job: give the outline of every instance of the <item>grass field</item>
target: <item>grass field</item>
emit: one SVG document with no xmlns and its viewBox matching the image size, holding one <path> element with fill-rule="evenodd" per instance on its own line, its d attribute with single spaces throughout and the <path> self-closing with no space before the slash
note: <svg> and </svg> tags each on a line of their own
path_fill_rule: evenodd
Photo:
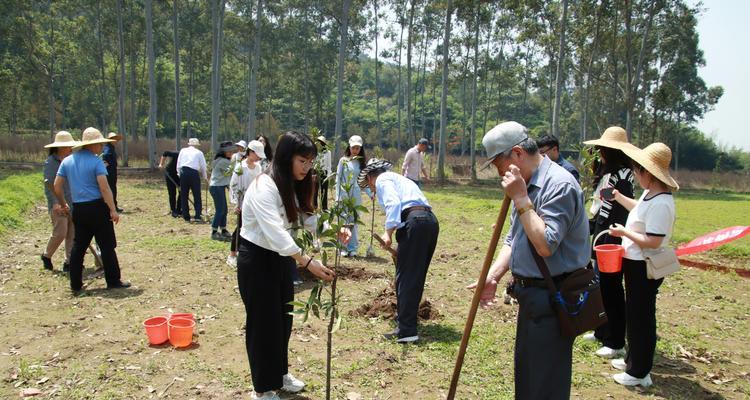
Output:
<svg viewBox="0 0 750 400">
<path fill-rule="evenodd" d="M 0 239 L 0 368 L 5 373 L 0 389 L 0 398 L 15 398 L 24 387 L 42 389 L 44 398 L 75 399 L 137 399 L 160 398 L 229 399 L 247 397 L 251 386 L 244 345 L 244 310 L 237 290 L 235 270 L 224 264 L 228 244 L 209 240 L 210 226 L 189 224 L 167 216 L 166 194 L 161 179 L 121 179 L 120 204 L 126 211 L 117 227 L 119 257 L 124 278 L 135 285 L 127 291 L 107 291 L 99 273 L 86 269 L 87 293 L 81 297 L 71 297 L 66 275 L 41 270 L 40 255 L 49 230 L 38 174 L 0 180 L 0 198 L 4 201 L 10 193 L 26 193 L 10 203 L 11 227 Z M 425 295 L 441 317 L 422 323 L 419 344 L 404 346 L 380 340 L 380 333 L 391 330 L 390 320 L 349 316 L 349 312 L 370 301 L 389 285 L 395 271 L 382 250 L 373 258 L 345 259 L 340 284 L 344 322 L 334 337 L 333 383 L 335 398 L 346 399 L 353 391 L 366 399 L 436 399 L 445 397 L 472 294 L 463 287 L 476 278 L 503 194 L 497 189 L 453 186 L 425 190 L 441 224 L 440 240 L 427 279 Z M 743 399 L 750 396 L 750 329 L 750 282 L 731 274 L 685 269 L 665 280 L 657 302 L 658 340 L 653 386 L 646 390 L 628 390 L 612 382 L 609 364 L 593 355 L 594 344 L 577 341 L 574 349 L 573 398 Z M 457 399 L 498 399 L 513 398 L 513 348 L 516 306 L 500 305 L 478 314 L 463 370 Z M 677 196 L 678 221 L 674 240 L 681 241 L 730 225 L 748 224 L 750 195 L 679 192 Z M 320 399 L 324 394 L 325 323 L 314 319 L 305 324 L 296 319 L 290 346 L 290 370 L 309 384 L 301 396 L 287 398 Z M 148 317 L 172 311 L 196 313 L 196 342 L 186 350 L 147 345 L 141 322 Z M 702 256 L 736 267 L 746 267 L 750 258 L 749 237 Z M 305 299 L 312 284 L 306 281 L 296 295 Z M 376 226 L 382 226 L 382 211 L 376 211 Z M 8 185 L 9 179 L 20 179 L 20 187 Z M 63 264 L 60 252 L 53 258 L 56 265 Z M 362 240 L 362 255 L 369 243 Z M 94 265 L 89 255 L 85 264 Z"/>
</svg>

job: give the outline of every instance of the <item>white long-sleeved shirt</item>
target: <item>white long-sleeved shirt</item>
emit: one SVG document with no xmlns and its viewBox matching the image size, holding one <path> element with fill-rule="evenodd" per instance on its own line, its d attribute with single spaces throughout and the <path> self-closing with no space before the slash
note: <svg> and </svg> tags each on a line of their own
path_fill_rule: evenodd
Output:
<svg viewBox="0 0 750 400">
<path fill-rule="evenodd" d="M 197 171 L 206 180 L 208 180 L 207 165 L 204 154 L 198 149 L 192 146 L 188 146 L 180 150 L 177 160 L 177 165 L 176 167 L 178 176 L 180 176 L 182 167 L 188 167 Z"/>
<path fill-rule="evenodd" d="M 245 159 L 241 163 L 236 164 L 229 185 L 230 195 L 230 200 L 232 204 L 242 205 L 244 198 L 244 196 L 252 181 L 263 172 L 260 162 L 256 162 L 254 168 L 249 168 Z"/>
<path fill-rule="evenodd" d="M 407 151 L 402 166 L 402 174 L 408 178 L 416 181 L 420 181 L 420 174 L 424 168 L 424 156 L 418 149 L 416 145 Z"/>
<path fill-rule="evenodd" d="M 319 159 L 320 163 L 321 166 L 328 176 L 332 173 L 332 162 L 331 153 L 328 149 L 318 154 L 317 158 Z"/>
<path fill-rule="evenodd" d="M 242 204 L 242 227 L 240 233 L 241 237 L 263 248 L 276 252 L 282 256 L 290 256 L 302 251 L 293 240 L 293 224 L 288 221 L 285 209 L 278 189 L 273 179 L 266 174 L 261 174 L 251 182 Z M 314 233 L 317 222 L 317 215 L 310 215 L 303 219 L 304 228 Z"/>
</svg>

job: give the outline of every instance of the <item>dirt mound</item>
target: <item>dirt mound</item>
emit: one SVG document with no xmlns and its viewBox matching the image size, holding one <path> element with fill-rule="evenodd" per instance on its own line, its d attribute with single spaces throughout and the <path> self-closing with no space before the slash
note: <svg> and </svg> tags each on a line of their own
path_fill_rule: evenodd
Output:
<svg viewBox="0 0 750 400">
<path fill-rule="evenodd" d="M 373 272 L 361 267 L 349 267 L 341 264 L 335 271 L 340 280 L 364 281 L 381 278 L 388 278 L 387 274 L 380 272 Z M 304 281 L 315 281 L 317 278 L 305 268 L 301 270 L 299 270 L 300 276 Z"/>
<path fill-rule="evenodd" d="M 397 312 L 396 294 L 392 286 L 382 290 L 371 302 L 362 305 L 349 313 L 351 316 L 372 318 L 377 317 L 383 317 L 387 319 L 393 318 Z M 441 316 L 429 300 L 423 300 L 420 304 L 418 314 L 419 320 L 432 320 L 437 319 Z"/>
</svg>

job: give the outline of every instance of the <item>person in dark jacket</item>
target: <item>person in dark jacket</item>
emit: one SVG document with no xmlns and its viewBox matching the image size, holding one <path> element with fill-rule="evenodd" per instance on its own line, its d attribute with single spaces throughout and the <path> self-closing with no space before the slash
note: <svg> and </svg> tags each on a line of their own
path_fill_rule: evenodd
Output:
<svg viewBox="0 0 750 400">
<path fill-rule="evenodd" d="M 634 198 L 634 177 L 630 165 L 630 160 L 621 149 L 628 144 L 626 131 L 620 127 L 614 126 L 606 129 L 600 139 L 584 142 L 584 144 L 595 146 L 599 153 L 600 162 L 595 174 L 595 189 L 590 211 L 593 216 L 590 225 L 592 235 L 597 244 L 621 244 L 621 238 L 612 236 L 607 233 L 610 226 L 614 224 L 624 225 L 628 217 L 628 210 L 613 199 L 612 188 L 630 199 Z M 604 306 L 607 313 L 608 321 L 593 332 L 583 335 L 584 340 L 599 340 L 603 346 L 596 351 L 596 355 L 606 358 L 619 358 L 625 355 L 626 318 L 625 313 L 625 296 L 622 271 L 613 273 L 599 271 L 601 290 Z M 592 252 L 592 258 L 596 258 Z"/>
<path fill-rule="evenodd" d="M 171 216 L 175 218 L 180 217 L 182 213 L 181 204 L 181 197 L 179 191 L 180 183 L 180 179 L 177 173 L 176 166 L 179 153 L 174 151 L 164 151 L 159 162 L 159 168 L 164 169 L 164 173 L 168 192 Z M 165 166 L 165 160 L 168 160 L 167 164 Z"/>
<path fill-rule="evenodd" d="M 104 162 L 107 172 L 107 180 L 113 195 L 114 200 L 117 212 L 120 213 L 124 210 L 119 207 L 117 197 L 117 155 L 115 145 L 123 136 L 113 132 L 109 132 L 107 138 L 114 141 L 112 142 L 106 143 L 101 157 Z"/>
</svg>

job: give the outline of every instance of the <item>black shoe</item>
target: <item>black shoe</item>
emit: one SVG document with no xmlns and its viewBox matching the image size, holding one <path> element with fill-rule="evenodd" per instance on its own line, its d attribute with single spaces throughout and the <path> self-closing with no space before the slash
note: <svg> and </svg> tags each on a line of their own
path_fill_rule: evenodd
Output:
<svg viewBox="0 0 750 400">
<path fill-rule="evenodd" d="M 121 281 L 116 284 L 107 286 L 107 289 L 123 289 L 131 287 L 131 283 L 126 281 Z"/>
<path fill-rule="evenodd" d="M 232 233 L 231 233 L 227 230 L 226 229 L 222 229 L 221 235 L 226 238 L 230 238 L 232 237 Z"/>
<path fill-rule="evenodd" d="M 116 207 L 116 212 L 118 213 L 122 213 L 124 210 L 118 207 Z"/>
<path fill-rule="evenodd" d="M 52 262 L 50 258 L 43 255 L 41 255 L 41 261 L 42 259 L 44 269 L 49 270 L 53 270 L 53 266 Z"/>
<path fill-rule="evenodd" d="M 211 239 L 214 240 L 223 241 L 224 239 L 224 237 L 217 231 L 213 231 L 211 235 Z"/>
<path fill-rule="evenodd" d="M 201 223 L 203 222 L 202 217 L 198 216 L 197 216 L 192 219 L 193 224 L 194 223 Z"/>
<path fill-rule="evenodd" d="M 66 262 L 66 263 L 63 264 L 63 272 L 68 273 L 70 270 L 70 264 Z"/>
<path fill-rule="evenodd" d="M 398 343 L 408 343 L 415 342 L 419 339 L 418 335 L 405 336 L 401 335 L 398 328 L 395 328 L 392 332 L 386 333 L 382 336 L 387 340 L 394 340 Z"/>
<path fill-rule="evenodd" d="M 174 218 L 177 218 L 181 216 L 181 214 L 176 212 L 171 212 L 171 216 Z"/>
</svg>

